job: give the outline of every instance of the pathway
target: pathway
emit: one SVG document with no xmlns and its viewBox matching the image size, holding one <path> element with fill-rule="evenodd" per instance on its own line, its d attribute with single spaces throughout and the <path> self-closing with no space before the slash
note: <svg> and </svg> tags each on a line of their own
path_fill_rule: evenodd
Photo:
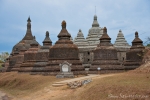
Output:
<svg viewBox="0 0 150 100">
<path fill-rule="evenodd" d="M 86 79 L 90 79 L 101 78 L 111 76 L 114 74 L 103 75 L 91 74 L 90 75 L 82 77 L 70 79 L 58 82 L 56 82 L 53 84 L 51 85 L 55 87 L 63 86 L 70 82 L 79 81 L 85 80 Z"/>
</svg>

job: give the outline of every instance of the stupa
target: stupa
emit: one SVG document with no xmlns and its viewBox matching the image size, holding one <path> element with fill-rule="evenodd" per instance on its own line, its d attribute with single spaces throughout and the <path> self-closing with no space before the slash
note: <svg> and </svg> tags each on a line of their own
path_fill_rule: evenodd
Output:
<svg viewBox="0 0 150 100">
<path fill-rule="evenodd" d="M 14 52 L 16 48 L 18 48 L 18 52 L 19 52 L 23 45 L 24 44 L 26 49 L 29 49 L 30 47 L 30 45 L 33 39 L 32 31 L 31 30 L 31 21 L 30 16 L 27 21 L 27 30 L 25 35 L 23 39 L 13 47 L 12 52 L 13 53 Z M 39 46 L 40 46 L 40 45 L 39 44 Z"/>
<path fill-rule="evenodd" d="M 18 71 L 20 69 L 20 65 L 23 63 L 24 59 L 24 54 L 27 49 L 26 49 L 24 45 L 23 45 L 19 52 L 18 51 L 18 50 L 14 52 L 13 60 L 14 58 L 15 60 L 15 61 L 14 65 L 11 70 L 12 71 Z"/>
<path fill-rule="evenodd" d="M 14 60 L 18 60 L 17 59 L 16 55 L 19 54 L 20 51 L 23 47 L 24 44 L 24 48 L 28 50 L 30 47 L 31 42 L 32 44 L 33 38 L 31 28 L 31 21 L 30 16 L 27 21 L 27 30 L 25 35 L 23 39 L 13 47 L 11 54 L 9 57 L 9 66 L 6 71 L 16 70 L 13 68 L 15 64 L 17 61 Z M 15 53 L 16 51 L 16 54 L 13 53 Z M 40 45 L 39 46 L 40 48 Z M 16 50 L 17 48 L 17 51 Z M 16 57 L 13 57 L 14 56 Z"/>
<path fill-rule="evenodd" d="M 82 64 L 79 59 L 78 55 L 79 51 L 77 46 L 74 44 L 73 43 L 70 39 L 71 35 L 68 32 L 66 28 L 66 22 L 64 21 L 62 21 L 62 28 L 60 32 L 57 37 L 59 38 L 57 42 L 56 40 L 55 46 L 54 44 L 51 48 L 50 46 L 49 53 L 49 60 L 47 66 L 45 68 L 45 75 L 57 75 L 62 70 L 59 65 L 60 65 L 65 62 L 69 63 L 70 65 L 71 63 L 71 72 L 73 72 L 73 74 L 83 74 L 84 72 L 84 66 L 83 68 Z"/>
<path fill-rule="evenodd" d="M 77 35 L 77 37 L 75 37 L 74 42 L 75 45 L 78 45 L 76 46 L 80 49 L 78 50 L 82 49 L 86 49 L 88 45 L 88 43 L 86 39 L 85 39 L 83 34 L 80 28 L 79 31 Z"/>
<path fill-rule="evenodd" d="M 100 67 L 101 69 L 101 73 L 105 73 L 118 72 L 118 71 L 123 69 L 123 68 L 118 61 L 117 55 L 117 51 L 110 41 L 111 41 L 111 39 L 108 35 L 107 33 L 107 29 L 105 26 L 103 30 L 103 35 L 101 36 L 99 45 L 97 47 L 93 52 L 94 52 L 94 62 L 93 60 L 92 65 L 89 70 L 91 74 L 92 73 L 97 73 L 97 68 Z"/>
<path fill-rule="evenodd" d="M 52 45 L 52 42 L 50 38 L 49 37 L 49 33 L 50 32 L 46 31 L 46 36 L 43 42 L 43 46 L 40 46 L 42 47 L 38 50 L 36 58 L 36 61 L 33 69 L 35 70 L 33 71 L 32 72 L 31 74 L 43 74 L 44 73 L 44 69 L 47 64 L 49 56 L 49 49 Z"/>
<path fill-rule="evenodd" d="M 2 68 L 2 72 L 6 72 L 6 70 L 7 70 L 9 66 L 9 62 L 10 58 L 6 58 L 5 62 L 4 63 L 3 65 L 2 63 L 3 70 Z"/>
<path fill-rule="evenodd" d="M 117 36 L 116 40 L 114 44 L 114 46 L 117 50 L 118 61 L 119 60 L 121 62 L 125 61 L 126 57 L 126 53 L 130 48 L 131 47 L 127 42 L 125 39 L 125 38 L 121 30 L 119 30 L 119 32 Z"/>
<path fill-rule="evenodd" d="M 86 38 L 89 44 L 88 48 L 92 49 L 93 50 L 96 48 L 100 41 L 99 42 L 99 38 L 102 36 L 103 32 L 103 30 L 100 26 L 99 28 L 99 24 L 97 20 L 97 16 L 95 14 L 94 16 L 94 20 L 92 26 L 91 30 L 90 28 L 89 30 L 87 38 Z"/>
<path fill-rule="evenodd" d="M 35 71 L 34 68 L 37 56 L 38 48 L 39 50 L 38 45 L 39 45 L 37 41 L 36 42 L 35 37 L 34 35 L 34 40 L 32 41 L 30 45 L 31 46 L 26 52 L 25 50 L 24 56 L 24 60 L 20 67 L 19 72 L 25 72 L 32 73 L 30 72 Z"/>
<path fill-rule="evenodd" d="M 135 32 L 135 38 L 132 42 L 132 45 L 130 49 L 126 54 L 126 63 L 125 61 L 124 65 L 126 69 L 127 70 L 134 69 L 140 66 L 142 63 L 143 56 L 145 47 L 143 45 L 143 41 L 139 38 L 138 33 L 139 32 Z"/>
<path fill-rule="evenodd" d="M 74 40 L 74 44 L 77 45 L 77 46 L 79 50 L 79 56 L 80 60 L 82 63 L 85 62 L 86 59 L 83 57 L 85 57 L 85 53 L 88 52 L 88 46 L 89 46 L 88 42 L 84 37 L 83 33 L 82 32 L 80 28 L 79 31 L 77 34 L 77 35 Z"/>
<path fill-rule="evenodd" d="M 14 55 L 10 57 L 9 67 L 8 67 L 6 71 L 9 71 L 7 72 L 12 71 L 18 71 L 18 70 L 15 66 L 17 59 L 17 57 L 19 54 L 18 48 L 16 48 L 13 54 Z"/>
</svg>

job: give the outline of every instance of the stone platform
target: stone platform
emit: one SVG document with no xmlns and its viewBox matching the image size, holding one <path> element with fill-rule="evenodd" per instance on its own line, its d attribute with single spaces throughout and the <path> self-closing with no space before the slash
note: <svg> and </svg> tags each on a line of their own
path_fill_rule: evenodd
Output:
<svg viewBox="0 0 150 100">
<path fill-rule="evenodd" d="M 61 72 L 57 74 L 56 77 L 57 78 L 74 78 L 74 76 L 73 72 Z"/>
</svg>

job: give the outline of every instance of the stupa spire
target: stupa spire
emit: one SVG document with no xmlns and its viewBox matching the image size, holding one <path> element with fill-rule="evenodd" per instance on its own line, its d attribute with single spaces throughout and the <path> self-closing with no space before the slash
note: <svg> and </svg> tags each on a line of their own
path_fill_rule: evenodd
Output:
<svg viewBox="0 0 150 100">
<path fill-rule="evenodd" d="M 51 47 L 52 43 L 52 42 L 49 37 L 49 33 L 50 32 L 46 31 L 46 36 L 43 42 L 43 45 L 50 45 Z"/>
<path fill-rule="evenodd" d="M 93 22 L 92 27 L 99 27 L 99 24 L 97 20 L 97 15 L 94 15 L 94 19 Z"/>
<path fill-rule="evenodd" d="M 80 28 L 79 31 L 77 35 L 77 37 L 84 37 L 82 32 Z"/>
<path fill-rule="evenodd" d="M 27 22 L 31 22 L 30 17 L 29 15 Z"/>
<path fill-rule="evenodd" d="M 103 34 L 100 39 L 100 43 L 99 46 L 112 46 L 111 41 L 111 39 L 107 33 L 107 28 L 105 26 L 103 29 Z"/>
<path fill-rule="evenodd" d="M 107 28 L 105 26 L 103 30 L 103 34 L 100 39 L 101 40 L 110 40 L 112 39 L 108 36 L 107 32 Z M 100 40 L 100 42 L 101 42 L 101 41 Z"/>
<path fill-rule="evenodd" d="M 66 22 L 67 21 L 63 20 L 61 25 L 62 27 L 62 28 L 58 36 L 59 39 L 65 39 L 70 40 L 71 35 L 69 34 L 66 28 Z"/>
<path fill-rule="evenodd" d="M 82 32 L 80 28 L 78 34 L 77 32 L 77 37 L 75 37 L 74 41 L 74 45 L 75 43 L 78 47 L 79 48 L 86 48 L 88 46 L 88 42 L 87 41 L 84 37 L 83 33 Z"/>
<path fill-rule="evenodd" d="M 31 30 L 31 21 L 30 17 L 28 17 L 27 24 L 27 30 L 25 35 L 23 39 L 24 40 L 33 40 L 33 38 Z"/>
<path fill-rule="evenodd" d="M 37 41 L 36 42 L 36 37 L 34 35 L 32 43 L 29 45 L 32 47 L 37 47 L 38 49 L 38 45 L 39 45 Z"/>
<path fill-rule="evenodd" d="M 136 30 L 135 34 L 135 38 L 132 42 L 132 46 L 143 46 L 143 41 L 139 38 L 138 33 Z"/>
<path fill-rule="evenodd" d="M 119 30 L 119 32 L 117 36 L 116 40 L 114 44 L 115 47 L 120 48 L 118 47 L 125 48 L 130 48 L 130 47 L 126 40 L 125 39 L 125 38 L 121 30 Z"/>
</svg>

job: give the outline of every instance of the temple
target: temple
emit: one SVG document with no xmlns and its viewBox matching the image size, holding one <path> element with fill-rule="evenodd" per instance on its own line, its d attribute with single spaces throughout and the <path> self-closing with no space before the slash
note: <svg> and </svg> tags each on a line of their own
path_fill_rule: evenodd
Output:
<svg viewBox="0 0 150 100">
<path fill-rule="evenodd" d="M 140 66 L 142 63 L 143 56 L 145 48 L 143 45 L 143 41 L 139 38 L 138 33 L 139 32 L 135 32 L 135 38 L 132 42 L 132 46 L 129 45 L 126 40 L 121 30 L 120 29 L 115 42 L 115 44 L 111 43 L 111 39 L 107 33 L 107 27 L 101 28 L 97 20 L 97 16 L 95 14 L 92 26 L 89 30 L 87 37 L 85 37 L 80 28 L 79 30 L 76 37 L 73 39 L 67 29 L 67 25 L 66 21 L 62 21 L 61 26 L 63 27 L 58 35 L 58 39 L 54 45 L 52 45 L 52 41 L 50 37 L 49 31 L 46 31 L 46 35 L 42 46 L 37 42 L 35 36 L 32 35 L 31 28 L 31 21 L 30 17 L 28 18 L 27 23 L 27 30 L 25 36 L 21 39 L 19 43 L 18 43 L 14 46 L 10 55 L 6 60 L 4 64 L 3 72 L 8 72 L 15 71 L 21 73 L 28 73 L 32 75 L 40 74 L 43 75 L 54 75 L 59 78 L 62 77 L 74 77 L 74 75 L 85 74 L 87 74 L 87 72 L 91 74 L 97 74 L 98 70 L 99 67 L 101 69 L 99 73 L 111 73 L 122 72 L 126 70 L 131 70 L 136 68 Z"/>
</svg>

